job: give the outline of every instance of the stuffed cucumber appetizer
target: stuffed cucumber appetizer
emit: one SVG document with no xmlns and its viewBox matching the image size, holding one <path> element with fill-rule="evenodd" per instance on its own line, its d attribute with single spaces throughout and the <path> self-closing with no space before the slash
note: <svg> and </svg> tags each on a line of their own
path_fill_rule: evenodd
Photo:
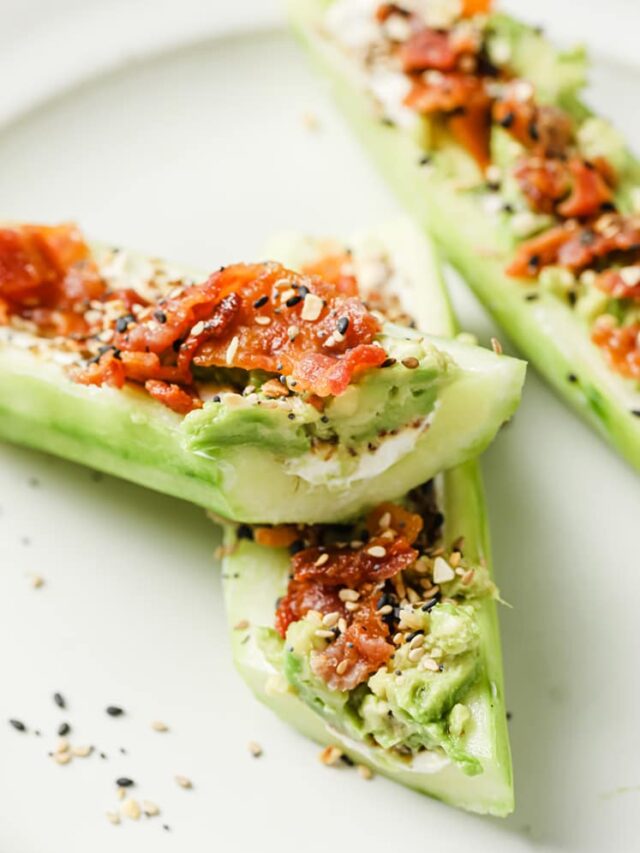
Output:
<svg viewBox="0 0 640 853">
<path fill-rule="evenodd" d="M 207 276 L 117 249 L 88 245 L 75 227 L 18 225 L 0 228 L 0 437 L 75 460 L 194 502 L 232 520 L 270 523 L 324 521 L 348 518 L 381 500 L 393 499 L 438 472 L 481 452 L 518 404 L 524 365 L 477 348 L 431 337 L 390 323 L 360 298 L 353 274 L 336 263 L 293 271 L 276 262 L 231 265 Z M 438 269 L 422 252 L 422 275 L 435 278 Z"/>
<path fill-rule="evenodd" d="M 325 746 L 322 760 L 354 762 L 437 799 L 471 811 L 504 816 L 513 810 L 513 788 L 504 701 L 499 633 L 495 604 L 497 593 L 491 577 L 483 493 L 476 462 L 469 462 L 412 491 L 398 503 L 383 502 L 353 524 L 227 528 L 223 578 L 235 661 L 241 675 L 258 698 L 304 734 Z M 377 281 L 377 301 L 382 309 L 410 311 L 420 325 L 440 334 L 452 333 L 452 318 L 438 278 L 418 279 L 420 295 L 384 276 L 390 240 L 405 242 L 410 231 L 394 228 L 351 242 L 364 252 L 361 270 Z M 313 241 L 297 240 L 289 248 L 295 259 L 312 251 Z M 316 243 L 317 251 L 327 251 L 327 243 Z"/>
<path fill-rule="evenodd" d="M 583 51 L 557 52 L 540 32 L 492 9 L 490 0 L 401 0 L 395 4 L 368 0 L 288 0 L 292 22 L 334 84 L 335 95 L 359 135 L 410 211 L 429 232 L 517 345 L 558 391 L 638 468 L 640 462 L 640 168 L 617 131 L 578 100 L 586 76 Z"/>
</svg>

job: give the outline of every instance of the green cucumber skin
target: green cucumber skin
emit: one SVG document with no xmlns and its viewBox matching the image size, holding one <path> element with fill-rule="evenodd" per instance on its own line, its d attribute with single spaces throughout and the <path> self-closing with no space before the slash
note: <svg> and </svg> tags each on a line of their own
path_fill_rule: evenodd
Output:
<svg viewBox="0 0 640 853">
<path fill-rule="evenodd" d="M 390 769 L 341 743 L 341 747 L 354 761 L 368 764 L 372 769 L 424 794 L 453 806 L 477 813 L 505 817 L 514 810 L 513 776 L 506 715 L 501 646 L 497 609 L 494 601 L 488 600 L 481 605 L 481 638 L 482 672 L 473 690 L 485 708 L 487 758 L 483 758 L 485 773 L 470 777 L 450 765 L 440 777 Z M 237 542 L 232 528 L 227 527 L 225 541 L 233 550 L 223 560 L 224 594 L 235 665 L 256 698 L 307 737 L 323 745 L 336 744 L 336 737 L 325 725 L 323 720 L 293 694 L 270 690 L 268 684 L 271 670 L 250 633 L 249 640 L 232 627 L 246 617 L 253 627 L 273 623 L 272 603 L 282 590 L 274 589 L 271 578 L 282 575 L 288 564 L 288 555 L 243 540 Z M 461 535 L 465 535 L 465 552 L 471 560 L 485 560 L 491 569 L 488 521 L 479 465 L 474 459 L 450 470 L 442 476 L 441 501 L 445 517 L 445 538 L 451 542 Z M 421 278 L 430 283 L 412 302 L 419 327 L 432 334 L 447 336 L 456 334 L 456 323 L 440 273 L 436 252 L 430 254 L 430 275 L 424 270 Z M 245 596 L 244 573 L 251 575 Z"/>
<path fill-rule="evenodd" d="M 446 258 L 459 272 L 516 346 L 565 400 L 640 472 L 640 419 L 614 397 L 606 382 L 580 363 L 574 353 L 564 351 L 552 334 L 536 319 L 536 307 L 557 300 L 545 293 L 538 302 L 526 302 L 521 282 L 507 277 L 504 272 L 509 257 L 497 244 L 497 235 L 489 220 L 472 200 L 452 191 L 441 178 L 418 163 L 423 152 L 415 140 L 408 134 L 383 124 L 374 114 L 365 93 L 359 91 L 331 65 L 323 51 L 315 30 L 328 3 L 324 0 L 289 0 L 290 17 L 295 32 L 331 81 L 336 102 L 382 174 L 416 222 L 430 234 Z M 578 321 L 574 320 L 575 334 L 583 334 Z M 578 382 L 570 382 L 567 377 L 572 374 L 577 376 Z M 486 251 L 488 256 L 482 256 L 477 249 Z"/>
</svg>

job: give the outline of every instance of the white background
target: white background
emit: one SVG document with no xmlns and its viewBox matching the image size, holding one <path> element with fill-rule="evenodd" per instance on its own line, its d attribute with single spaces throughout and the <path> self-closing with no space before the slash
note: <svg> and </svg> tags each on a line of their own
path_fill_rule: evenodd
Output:
<svg viewBox="0 0 640 853">
<path fill-rule="evenodd" d="M 383 851 L 411 845 L 436 851 L 521 850 L 633 851 L 640 795 L 637 660 L 640 602 L 637 541 L 638 478 L 547 391 L 531 371 L 521 411 L 484 459 L 498 577 L 505 598 L 514 606 L 501 613 L 516 781 L 517 812 L 505 822 L 462 815 L 379 779 L 365 784 L 354 772 L 326 770 L 316 760 L 316 750 L 254 703 L 232 669 L 213 553 L 218 533 L 197 509 L 107 478 L 96 483 L 87 470 L 16 448 L 0 447 L 0 853 L 77 853 L 111 851 L 324 851 L 328 848 Z M 206 266 L 258 256 L 263 238 L 280 226 L 341 234 L 396 213 L 396 204 L 367 165 L 292 42 L 278 31 L 279 11 L 272 3 L 177 3 L 3 2 L 0 44 L 0 197 L 3 215 L 41 220 L 77 218 L 91 235 Z M 635 3 L 567 4 L 511 3 L 562 37 L 585 35 L 601 54 L 632 60 L 631 43 L 640 22 Z M 637 75 L 602 61 L 596 68 L 591 98 L 638 139 Z M 137 780 L 136 795 L 158 801 L 163 818 L 112 828 L 103 813 L 115 805 L 114 780 L 123 773 Z M 57 768 L 47 757 L 58 722 L 72 721 L 76 743 L 92 742 L 107 754 Z M 456 302 L 465 325 L 487 340 L 493 329 L 465 290 L 455 287 Z M 18 716 L 44 736 L 18 735 L 3 721 Z M 103 708 L 113 702 L 128 709 L 122 720 L 107 719 Z M 159 716 L 173 727 L 166 736 L 150 731 L 149 721 Z M 310 110 L 320 117 L 320 130 L 310 134 L 301 117 Z M 68 696 L 69 710 L 61 713 L 49 698 L 56 689 Z M 257 762 L 248 755 L 247 741 L 258 740 L 266 752 Z M 174 773 L 190 775 L 194 791 L 177 789 Z M 28 585 L 33 571 L 47 580 L 39 591 Z M 212 38 L 242 24 L 238 37 Z M 64 87 L 69 95 L 44 102 Z"/>
</svg>

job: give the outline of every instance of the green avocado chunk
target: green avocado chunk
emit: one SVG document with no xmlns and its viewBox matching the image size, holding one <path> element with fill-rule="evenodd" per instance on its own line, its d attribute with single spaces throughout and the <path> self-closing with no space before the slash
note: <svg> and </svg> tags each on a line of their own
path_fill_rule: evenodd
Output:
<svg viewBox="0 0 640 853">
<path fill-rule="evenodd" d="M 380 500 L 393 499 L 444 469 L 481 452 L 518 405 L 524 374 L 523 363 L 447 339 L 442 340 L 386 323 L 378 342 L 385 348 L 391 365 L 365 371 L 339 397 L 329 398 L 322 413 L 298 394 L 273 399 L 262 389 L 268 376 L 232 370 L 201 371 L 196 379 L 205 406 L 182 417 L 131 384 L 121 389 L 81 385 L 72 381 L 67 369 L 79 357 L 54 340 L 41 339 L 26 330 L 0 326 L 0 438 L 44 450 L 193 502 L 231 520 L 260 523 L 324 522 L 352 517 Z M 93 253 L 103 275 L 110 281 L 145 292 L 151 281 L 204 280 L 202 276 L 133 253 L 96 246 Z M 439 276 L 430 251 L 414 235 L 415 250 L 404 264 L 426 276 Z"/>
<path fill-rule="evenodd" d="M 329 32 L 325 19 L 335 0 L 288 0 L 291 24 L 331 83 L 336 101 L 358 136 L 417 224 L 426 230 L 520 350 L 560 394 L 571 405 L 636 468 L 640 468 L 640 384 L 611 370 L 602 352 L 590 340 L 590 327 L 597 312 L 618 315 L 620 308 L 613 299 L 606 306 L 590 286 L 579 284 L 575 308 L 555 275 L 553 288 L 540 287 L 504 274 L 517 243 L 549 225 L 545 219 L 520 208 L 519 192 L 507 177 L 501 195 L 487 191 L 486 181 L 469 156 L 448 137 L 434 141 L 428 129 L 418 134 L 414 128 L 382 121 L 381 105 L 368 86 L 360 64 L 343 50 Z M 618 134 L 604 120 L 595 117 L 579 98 L 586 66 L 583 50 L 557 52 L 538 31 L 505 15 L 493 15 L 488 18 L 489 46 L 496 61 L 507 62 L 535 87 L 537 98 L 568 110 L 578 123 L 578 142 L 586 156 L 604 155 L 617 165 L 616 199 L 622 212 L 638 211 L 640 166 Z M 506 167 L 517 154 L 518 147 L 499 129 L 493 129 L 492 147 L 499 166 Z"/>
<path fill-rule="evenodd" d="M 286 591 L 291 566 L 289 550 L 263 547 L 228 526 L 223 567 L 225 601 L 235 663 L 241 675 L 258 699 L 305 735 L 325 746 L 336 746 L 349 758 L 420 792 L 469 811 L 505 816 L 513 810 L 513 792 L 494 586 L 490 575 L 486 513 L 477 463 L 468 462 L 439 476 L 437 483 L 438 506 L 444 516 L 443 543 L 445 549 L 464 536 L 464 556 L 476 566 L 473 578 L 451 573 L 441 583 L 446 600 L 432 607 L 413 609 L 407 617 L 419 640 L 399 646 L 390 662 L 353 690 L 331 689 L 316 671 L 316 657 L 328 643 L 319 616 L 312 613 L 289 626 L 284 640 L 274 629 L 276 602 Z M 406 303 L 414 306 L 417 323 L 441 335 L 451 334 L 455 326 L 440 281 L 432 276 L 425 287 L 405 292 Z M 401 244 L 413 230 L 404 225 L 382 230 L 387 240 L 390 234 Z M 303 247 L 303 238 L 289 239 L 283 254 L 296 258 Z M 421 665 L 413 648 L 422 648 L 430 666 Z"/>
</svg>

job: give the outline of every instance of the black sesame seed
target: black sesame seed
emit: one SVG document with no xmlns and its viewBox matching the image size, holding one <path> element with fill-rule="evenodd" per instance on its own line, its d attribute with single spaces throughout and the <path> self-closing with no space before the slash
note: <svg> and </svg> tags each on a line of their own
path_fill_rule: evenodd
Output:
<svg viewBox="0 0 640 853">
<path fill-rule="evenodd" d="M 66 708 L 66 702 L 64 698 L 61 693 L 57 692 L 53 694 L 53 701 L 59 708 L 64 709 Z"/>
<path fill-rule="evenodd" d="M 536 293 L 530 293 L 525 296 L 526 301 L 534 301 L 538 299 L 539 295 Z"/>
<path fill-rule="evenodd" d="M 386 359 L 380 364 L 381 368 L 386 368 L 392 366 L 396 363 L 396 359 L 390 357 Z"/>
<path fill-rule="evenodd" d="M 238 526 L 236 533 L 238 539 L 253 540 L 253 531 L 250 525 L 242 524 Z"/>
<path fill-rule="evenodd" d="M 16 719 L 9 719 L 9 724 L 16 730 L 20 732 L 25 732 L 26 728 L 25 724 L 21 721 Z"/>
<path fill-rule="evenodd" d="M 515 114 L 513 112 L 509 112 L 500 120 L 499 124 L 504 128 L 508 128 L 512 126 L 514 122 L 515 118 Z"/>
<path fill-rule="evenodd" d="M 136 317 L 132 314 L 127 314 L 117 319 L 115 328 L 117 332 L 122 333 L 126 331 L 129 324 L 135 322 Z"/>
<path fill-rule="evenodd" d="M 289 547 L 289 551 L 292 556 L 305 548 L 305 544 L 303 540 L 298 539 L 291 543 Z"/>
<path fill-rule="evenodd" d="M 570 383 L 574 383 L 578 382 L 578 377 L 573 373 L 569 373 L 567 377 L 567 378 Z"/>
<path fill-rule="evenodd" d="M 298 287 L 298 291 L 299 295 L 303 298 L 310 292 L 308 288 L 304 285 L 302 285 Z"/>
<path fill-rule="evenodd" d="M 70 725 L 66 722 L 62 722 L 58 728 L 57 732 L 58 736 L 63 737 L 70 733 L 71 729 Z"/>
<path fill-rule="evenodd" d="M 267 303 L 269 299 L 268 295 L 264 295 L 260 297 L 253 303 L 253 308 L 258 309 L 262 307 Z"/>
<path fill-rule="evenodd" d="M 503 212 L 507 213 L 508 214 L 512 214 L 516 211 L 513 205 L 509 203 L 505 203 L 502 208 Z"/>
<path fill-rule="evenodd" d="M 106 708 L 106 712 L 109 716 L 116 717 L 123 715 L 125 711 L 120 707 L 111 705 Z"/>
<path fill-rule="evenodd" d="M 341 754 L 340 759 L 344 764 L 350 767 L 354 766 L 354 762 L 349 756 L 345 754 Z"/>
<path fill-rule="evenodd" d="M 438 597 L 437 595 L 425 602 L 425 604 L 420 608 L 424 612 L 430 612 L 434 608 L 438 601 Z"/>
<path fill-rule="evenodd" d="M 322 423 L 329 423 L 329 417 L 325 415 L 322 415 L 320 419 Z"/>
<path fill-rule="evenodd" d="M 393 127 L 395 126 L 395 122 L 391 119 L 389 117 L 385 117 L 381 119 L 381 122 L 384 127 L 385 126 L 389 127 Z"/>
<path fill-rule="evenodd" d="M 290 308 L 298 304 L 302 301 L 303 297 L 298 294 L 290 297 L 286 300 L 285 305 Z"/>
<path fill-rule="evenodd" d="M 432 159 L 431 155 L 424 155 L 418 161 L 419 165 L 424 166 L 428 165 L 431 163 Z"/>
<path fill-rule="evenodd" d="M 170 831 L 170 826 L 167 824 L 163 824 L 162 827 L 164 831 Z"/>
<path fill-rule="evenodd" d="M 340 334 L 344 335 L 349 327 L 349 317 L 341 317 L 338 321 L 337 325 L 337 329 Z"/>
<path fill-rule="evenodd" d="M 640 409 L 633 409 L 632 411 L 631 409 L 631 414 L 636 417 L 640 417 Z"/>
<path fill-rule="evenodd" d="M 221 402 L 221 398 L 220 395 L 215 395 L 212 397 L 212 401 L 216 403 L 217 403 Z"/>
<path fill-rule="evenodd" d="M 512 719 L 513 715 L 511 711 L 507 711 L 506 714 L 506 718 L 509 722 Z"/>
<path fill-rule="evenodd" d="M 124 747 L 120 747 L 119 750 L 120 753 L 124 755 L 128 754 L 127 753 L 127 751 Z"/>
<path fill-rule="evenodd" d="M 163 324 L 167 322 L 167 317 L 165 313 L 161 310 L 156 310 L 153 314 L 154 319 L 159 323 Z"/>
<path fill-rule="evenodd" d="M 615 208 L 615 204 L 610 201 L 604 201 L 600 206 L 600 211 L 603 212 L 608 212 L 615 211 L 616 207 Z"/>
<path fill-rule="evenodd" d="M 531 122 L 528 127 L 528 131 L 530 138 L 534 141 L 539 141 L 540 136 L 537 124 L 535 122 Z"/>
<path fill-rule="evenodd" d="M 134 781 L 127 777 L 121 777 L 116 780 L 116 786 L 126 788 L 134 785 Z"/>
<path fill-rule="evenodd" d="M 405 639 L 406 642 L 410 642 L 412 640 L 417 636 L 424 634 L 424 630 L 420 629 L 412 631 L 410 634 L 408 634 Z"/>
<path fill-rule="evenodd" d="M 289 420 L 295 420 L 295 414 L 293 413 L 289 413 L 287 417 L 288 417 Z"/>
<path fill-rule="evenodd" d="M 528 266 L 533 269 L 539 268 L 541 261 L 540 256 L 536 254 L 529 257 Z"/>
<path fill-rule="evenodd" d="M 105 760 L 107 759 L 107 755 L 103 752 L 100 752 L 99 754 L 101 759 Z"/>
</svg>

